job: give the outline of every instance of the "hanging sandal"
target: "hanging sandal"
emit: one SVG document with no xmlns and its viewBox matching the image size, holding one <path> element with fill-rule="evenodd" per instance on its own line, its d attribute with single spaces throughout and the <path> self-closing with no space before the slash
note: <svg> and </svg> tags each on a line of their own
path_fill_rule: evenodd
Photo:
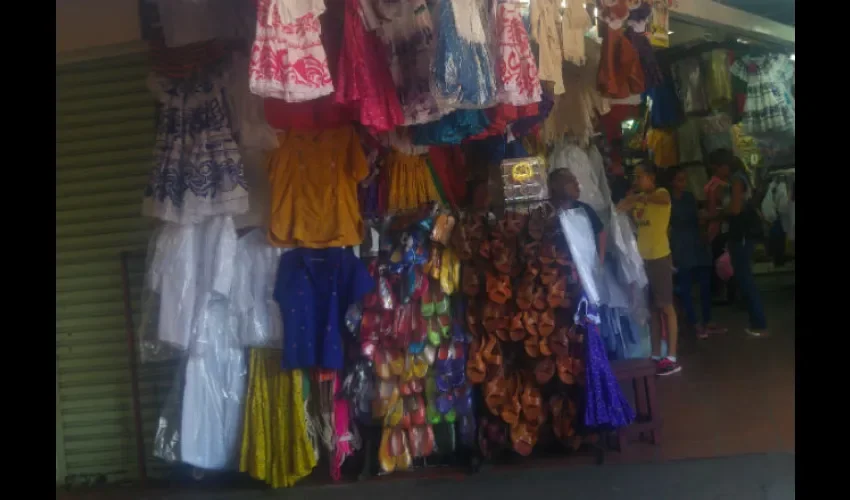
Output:
<svg viewBox="0 0 850 500">
<path fill-rule="evenodd" d="M 488 274 L 487 279 L 487 289 L 488 297 L 494 302 L 498 304 L 504 304 L 512 297 L 512 293 L 510 285 L 510 280 L 508 276 Z"/>
<path fill-rule="evenodd" d="M 507 381 L 499 374 L 498 374 L 485 384 L 485 404 L 490 412 L 495 416 L 499 416 L 508 396 L 507 391 Z"/>
<path fill-rule="evenodd" d="M 502 356 L 501 345 L 495 336 L 490 336 L 481 351 L 481 355 L 484 361 L 489 365 L 500 367 L 502 366 L 503 358 Z"/>
<path fill-rule="evenodd" d="M 556 366 L 551 357 L 546 357 L 537 362 L 534 371 L 535 379 L 540 386 L 545 385 L 554 378 L 556 371 Z"/>
<path fill-rule="evenodd" d="M 532 358 L 539 358 L 541 354 L 539 345 L 540 343 L 540 338 L 536 336 L 531 335 L 526 337 L 524 341 L 524 349 L 527 355 Z"/>
<path fill-rule="evenodd" d="M 539 314 L 538 321 L 538 329 L 540 337 L 547 337 L 552 334 L 555 329 L 555 317 L 553 309 L 547 309 L 547 310 Z"/>
<path fill-rule="evenodd" d="M 497 330 L 506 328 L 505 319 L 504 308 L 503 306 L 491 301 L 487 301 L 482 312 L 482 323 L 485 331 L 492 334 Z"/>
<path fill-rule="evenodd" d="M 567 298 L 567 278 L 564 276 L 556 280 L 550 287 L 548 291 L 547 302 L 550 307 L 555 308 L 564 307 L 565 302 L 569 306 L 569 302 Z"/>
<path fill-rule="evenodd" d="M 574 371 L 573 358 L 567 357 L 556 357 L 556 364 L 558 376 L 561 382 L 567 385 L 574 385 L 576 382 Z"/>
<path fill-rule="evenodd" d="M 532 306 L 535 310 L 540 311 L 545 311 L 548 305 L 544 288 L 541 286 L 536 288 L 535 287 L 532 297 Z"/>
<path fill-rule="evenodd" d="M 568 335 L 568 329 L 565 327 L 559 327 L 548 339 L 548 346 L 555 356 L 561 357 L 565 357 L 569 356 L 570 348 L 570 341 Z"/>
<path fill-rule="evenodd" d="M 537 441 L 537 436 L 531 433 L 526 422 L 520 421 L 516 425 L 511 427 L 511 440 L 515 451 L 522 456 L 530 456 Z"/>
<path fill-rule="evenodd" d="M 509 379 L 506 386 L 506 392 L 507 396 L 501 411 L 500 415 L 503 421 L 510 425 L 514 425 L 518 422 L 522 408 L 520 400 L 520 385 L 515 375 Z"/>
<path fill-rule="evenodd" d="M 509 334 L 512 341 L 517 342 L 521 341 L 527 336 L 527 332 L 523 323 L 522 318 L 522 312 L 518 312 L 513 315 L 510 325 L 510 330 Z"/>
<path fill-rule="evenodd" d="M 390 454 L 390 437 L 393 431 L 391 428 L 383 428 L 379 449 L 378 460 L 382 471 L 386 473 L 393 473 L 396 469 L 396 458 Z"/>
<path fill-rule="evenodd" d="M 559 276 L 559 272 L 558 268 L 554 267 L 543 267 L 540 276 L 540 280 L 542 284 L 547 286 L 553 284 L 557 280 Z"/>
<path fill-rule="evenodd" d="M 538 323 L 538 319 L 539 313 L 532 310 L 527 311 L 523 312 L 523 322 L 528 333 L 533 336 L 539 336 Z"/>
<path fill-rule="evenodd" d="M 436 347 L 440 345 L 442 337 L 442 332 L 441 327 L 436 317 L 431 317 L 428 321 L 428 330 L 427 337 L 428 341 L 432 346 Z"/>
<path fill-rule="evenodd" d="M 475 342 L 470 346 L 469 357 L 466 368 L 466 373 L 468 380 L 472 383 L 477 385 L 482 383 L 485 381 L 487 373 L 487 365 L 484 361 L 480 353 L 480 345 Z"/>
<path fill-rule="evenodd" d="M 523 414 L 526 420 L 531 423 L 537 423 L 541 417 L 542 411 L 542 397 L 539 390 L 531 380 L 526 380 L 522 387 L 521 401 Z"/>
<path fill-rule="evenodd" d="M 474 266 L 470 265 L 465 265 L 463 269 L 462 289 L 464 294 L 470 297 L 475 297 L 480 293 L 481 280 Z"/>
<path fill-rule="evenodd" d="M 533 278 L 530 280 L 526 274 L 526 277 L 519 286 L 517 291 L 516 302 L 517 307 L 522 311 L 526 311 L 532 307 L 534 296 L 534 283 Z"/>
<path fill-rule="evenodd" d="M 552 355 L 552 352 L 549 346 L 549 339 L 545 337 L 539 337 L 539 350 L 542 357 L 548 357 Z"/>
</svg>

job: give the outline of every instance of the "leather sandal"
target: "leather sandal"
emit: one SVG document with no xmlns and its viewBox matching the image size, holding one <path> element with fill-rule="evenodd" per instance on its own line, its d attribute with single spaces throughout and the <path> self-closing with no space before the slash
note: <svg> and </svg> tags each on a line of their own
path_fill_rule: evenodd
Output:
<svg viewBox="0 0 850 500">
<path fill-rule="evenodd" d="M 569 303 L 567 296 L 567 280 L 566 276 L 562 276 L 555 281 L 549 288 L 547 298 L 548 305 L 553 308 L 568 307 Z"/>
<path fill-rule="evenodd" d="M 550 357 L 546 357 L 537 362 L 534 369 L 535 379 L 540 386 L 545 385 L 556 375 L 556 365 L 554 360 Z"/>
<path fill-rule="evenodd" d="M 382 472 L 389 473 L 396 471 L 396 458 L 390 454 L 390 437 L 394 429 L 384 428 L 382 431 L 381 441 L 379 447 L 379 454 L 378 459 Z"/>
<path fill-rule="evenodd" d="M 531 334 L 530 336 L 526 337 L 523 343 L 525 352 L 529 357 L 534 358 L 539 358 L 541 354 L 539 344 L 540 346 L 540 338 Z"/>
<path fill-rule="evenodd" d="M 514 265 L 514 253 L 510 247 L 500 240 L 496 240 L 491 245 L 491 249 L 493 265 L 498 272 L 502 274 L 510 274 Z"/>
<path fill-rule="evenodd" d="M 522 386 L 521 401 L 523 414 L 527 421 L 533 423 L 537 423 L 540 418 L 542 411 L 542 397 L 539 389 L 535 387 L 534 382 L 530 380 L 526 380 Z"/>
<path fill-rule="evenodd" d="M 504 304 L 512 297 L 512 293 L 510 285 L 510 280 L 508 276 L 500 275 L 488 274 L 487 279 L 487 292 L 489 299 L 498 304 Z"/>
<path fill-rule="evenodd" d="M 467 362 L 466 371 L 467 377 L 470 382 L 477 385 L 483 383 L 486 378 L 487 370 L 487 366 L 481 355 L 481 344 L 477 341 L 473 341 L 469 350 L 469 358 Z"/>
<path fill-rule="evenodd" d="M 532 307 L 536 310 L 541 312 L 547 309 L 548 305 L 544 288 L 542 286 L 535 288 L 532 298 Z"/>
<path fill-rule="evenodd" d="M 569 385 L 573 385 L 577 382 L 574 373 L 573 358 L 567 357 L 556 357 L 556 364 L 558 376 L 562 383 Z"/>
<path fill-rule="evenodd" d="M 475 297 L 480 293 L 481 281 L 480 277 L 474 266 L 470 265 L 465 265 L 463 271 L 462 287 L 464 294 L 470 297 Z"/>
<path fill-rule="evenodd" d="M 498 375 L 489 380 L 485 385 L 485 404 L 490 412 L 495 416 L 500 416 L 501 410 L 508 396 L 507 391 L 506 383 L 505 379 Z"/>
<path fill-rule="evenodd" d="M 548 346 L 555 356 L 561 357 L 565 357 L 569 356 L 570 346 L 570 342 L 568 334 L 568 329 L 565 327 L 559 327 L 548 339 Z"/>
<path fill-rule="evenodd" d="M 518 287 L 516 298 L 516 306 L 522 311 L 529 310 L 532 306 L 534 295 L 534 280 L 526 275 L 526 276 Z"/>
<path fill-rule="evenodd" d="M 555 329 L 555 317 L 553 309 L 547 309 L 547 310 L 539 314 L 538 321 L 538 329 L 540 337 L 547 337 L 552 334 Z"/>
<path fill-rule="evenodd" d="M 511 319 L 509 335 L 511 341 L 518 342 L 523 340 L 526 336 L 527 332 L 523 323 L 522 318 L 522 312 L 517 312 Z"/>
<path fill-rule="evenodd" d="M 540 353 L 542 357 L 548 357 L 552 355 L 552 352 L 549 346 L 549 339 L 541 336 L 539 339 L 539 347 Z"/>
<path fill-rule="evenodd" d="M 537 435 L 532 433 L 529 428 L 528 423 L 524 421 L 520 421 L 516 425 L 511 427 L 511 440 L 515 451 L 522 456 L 530 456 L 537 441 Z"/>
<path fill-rule="evenodd" d="M 554 283 L 558 279 L 559 275 L 559 271 L 557 267 L 546 266 L 542 268 L 540 275 L 540 280 L 543 285 L 550 285 Z"/>
<path fill-rule="evenodd" d="M 508 381 L 506 388 L 507 396 L 500 415 L 503 421 L 512 426 L 516 424 L 519 420 L 522 409 L 520 397 L 520 385 L 515 377 L 511 377 Z"/>
<path fill-rule="evenodd" d="M 486 343 L 481 351 L 481 356 L 487 364 L 497 367 L 502 367 L 503 358 L 500 343 L 495 336 L 489 336 Z"/>
<path fill-rule="evenodd" d="M 533 310 L 523 311 L 523 322 L 525 326 L 526 330 L 530 335 L 535 336 L 539 335 L 538 324 L 538 315 L 540 314 Z"/>
<path fill-rule="evenodd" d="M 493 334 L 498 329 L 505 328 L 503 306 L 491 301 L 487 301 L 482 311 L 482 324 L 486 332 Z"/>
<path fill-rule="evenodd" d="M 541 246 L 539 258 L 540 261 L 544 266 L 548 266 L 555 262 L 555 259 L 557 250 L 555 245 L 551 243 L 546 243 Z"/>
</svg>

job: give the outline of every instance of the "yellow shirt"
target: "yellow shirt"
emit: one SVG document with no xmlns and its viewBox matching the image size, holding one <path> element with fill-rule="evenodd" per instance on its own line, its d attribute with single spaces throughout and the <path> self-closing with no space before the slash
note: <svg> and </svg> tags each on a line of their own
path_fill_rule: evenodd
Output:
<svg viewBox="0 0 850 500">
<path fill-rule="evenodd" d="M 320 248 L 359 245 L 363 237 L 363 225 L 357 197 L 357 184 L 368 176 L 368 165 L 357 135 L 351 126 L 318 131 L 293 131 L 278 136 L 280 147 L 270 154 L 268 162 L 271 193 L 271 214 L 268 235 L 270 243 L 274 246 Z"/>
<path fill-rule="evenodd" d="M 675 134 L 671 131 L 652 128 L 648 131 L 646 139 L 647 147 L 652 152 L 654 164 L 661 168 L 673 167 L 679 163 L 677 144 Z"/>
<path fill-rule="evenodd" d="M 671 211 L 671 203 L 664 205 L 640 202 L 633 208 L 633 214 L 637 227 L 637 243 L 640 255 L 645 260 L 650 260 L 662 258 L 671 254 L 669 243 L 668 230 Z M 668 192 L 663 188 L 658 188 L 656 192 Z"/>
</svg>

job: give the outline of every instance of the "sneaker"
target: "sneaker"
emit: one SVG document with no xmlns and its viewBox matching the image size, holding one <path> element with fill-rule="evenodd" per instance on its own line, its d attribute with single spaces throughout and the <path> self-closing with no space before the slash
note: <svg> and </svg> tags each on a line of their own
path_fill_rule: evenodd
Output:
<svg viewBox="0 0 850 500">
<path fill-rule="evenodd" d="M 762 338 L 767 337 L 769 336 L 767 332 L 763 330 L 755 330 L 747 328 L 745 331 L 750 337 L 757 338 Z"/>
<path fill-rule="evenodd" d="M 701 326 L 696 326 L 695 329 L 696 338 L 700 340 L 704 340 L 709 338 L 709 335 L 706 329 Z"/>
<path fill-rule="evenodd" d="M 680 372 L 683 368 L 677 362 L 673 361 L 668 358 L 664 358 L 657 363 L 657 367 L 656 374 L 659 376 L 665 376 Z"/>
</svg>

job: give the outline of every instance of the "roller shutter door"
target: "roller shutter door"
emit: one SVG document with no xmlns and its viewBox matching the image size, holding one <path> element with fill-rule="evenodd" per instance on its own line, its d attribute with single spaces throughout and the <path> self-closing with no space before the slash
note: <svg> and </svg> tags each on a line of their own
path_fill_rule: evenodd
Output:
<svg viewBox="0 0 850 500">
<path fill-rule="evenodd" d="M 123 300 L 120 252 L 134 251 L 130 264 L 131 301 L 138 325 L 138 309 L 146 246 L 154 222 L 140 215 L 141 198 L 150 167 L 154 135 L 155 104 L 145 84 L 148 71 L 146 53 L 57 66 L 56 249 L 56 360 L 57 424 L 57 481 L 63 483 L 62 472 L 71 484 L 136 479 L 137 464 Z M 160 405 L 172 381 L 174 364 L 141 367 L 139 377 L 148 456 Z M 148 474 L 157 475 L 157 461 L 149 457 Z"/>
</svg>

